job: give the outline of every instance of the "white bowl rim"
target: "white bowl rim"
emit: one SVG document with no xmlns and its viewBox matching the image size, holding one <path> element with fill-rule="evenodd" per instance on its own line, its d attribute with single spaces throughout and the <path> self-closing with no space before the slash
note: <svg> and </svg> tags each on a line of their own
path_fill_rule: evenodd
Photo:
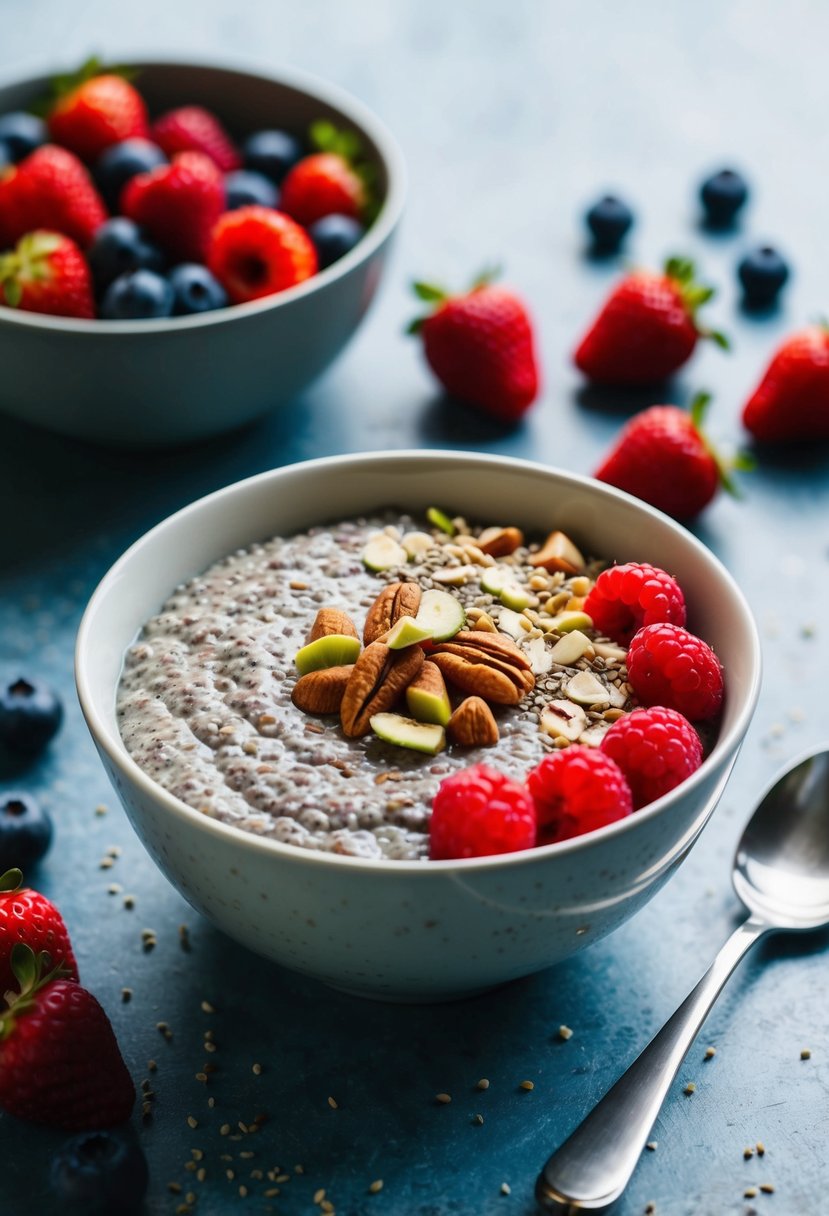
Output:
<svg viewBox="0 0 829 1216">
<path fill-rule="evenodd" d="M 438 449 L 402 449 L 343 454 L 296 462 L 237 481 L 201 497 L 161 521 L 135 541 L 109 569 L 94 592 L 80 622 L 75 651 L 75 680 L 81 707 L 92 735 L 116 767 L 126 771 L 145 796 L 161 804 L 168 813 L 253 851 L 268 853 L 307 867 L 344 866 L 376 874 L 446 874 L 459 870 L 468 875 L 477 871 L 528 865 L 554 852 L 559 856 L 588 849 L 600 833 L 607 839 L 625 834 L 660 813 L 669 813 L 671 804 L 700 785 L 723 753 L 736 756 L 759 697 L 762 663 L 759 633 L 747 601 L 737 583 L 712 551 L 682 526 L 638 498 L 584 475 L 516 457 Z M 84 668 L 84 655 L 91 645 L 91 621 L 97 607 L 140 549 L 153 543 L 157 535 L 187 515 L 196 514 L 207 504 L 258 482 L 272 481 L 292 470 L 330 468 L 357 463 L 381 464 L 389 458 L 444 462 L 470 461 L 484 468 L 491 465 L 554 475 L 598 494 L 628 504 L 675 530 L 682 540 L 707 561 L 720 569 L 741 611 L 751 651 L 751 679 L 742 708 L 726 734 L 718 736 L 716 744 L 699 769 L 674 790 L 619 821 L 566 840 L 511 853 L 448 860 L 361 858 L 302 848 L 257 835 L 208 816 L 178 799 L 149 777 L 127 751 L 119 735 L 116 739 L 97 711 Z"/>
<path fill-rule="evenodd" d="M 387 127 L 373 111 L 346 90 L 299 69 L 282 67 L 272 72 L 241 58 L 225 57 L 221 62 L 209 59 L 130 55 L 126 64 L 148 69 L 190 67 L 250 77 L 274 84 L 282 84 L 308 94 L 341 111 L 367 133 L 380 152 L 388 179 L 386 195 L 378 215 L 352 250 L 341 258 L 296 286 L 260 299 L 188 316 L 138 320 L 112 321 L 58 317 L 13 309 L 0 302 L 0 323 L 92 336 L 167 333 L 242 320 L 252 315 L 282 307 L 337 280 L 374 254 L 393 232 L 401 216 L 406 196 L 407 174 L 402 152 Z M 0 79 L 0 89 L 19 87 L 56 73 L 53 65 L 51 70 L 31 71 L 24 77 L 7 73 Z"/>
</svg>

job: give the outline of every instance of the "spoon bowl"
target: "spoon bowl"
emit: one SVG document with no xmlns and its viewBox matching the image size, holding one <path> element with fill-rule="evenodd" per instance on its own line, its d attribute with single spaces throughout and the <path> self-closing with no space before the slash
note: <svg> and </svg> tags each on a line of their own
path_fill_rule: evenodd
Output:
<svg viewBox="0 0 829 1216">
<path fill-rule="evenodd" d="M 734 890 L 751 913 L 723 946 L 707 972 L 641 1054 L 545 1165 L 536 1183 L 536 1198 L 543 1211 L 561 1216 L 608 1211 L 621 1196 L 632 1175 L 669 1088 L 722 987 L 748 949 L 767 932 L 782 930 L 814 930 L 829 924 L 829 748 L 823 747 L 798 758 L 771 784 L 745 828 L 736 850 L 732 872 Z"/>
<path fill-rule="evenodd" d="M 803 930 L 819 928 L 829 923 L 829 750 L 824 749 L 802 756 L 772 784 L 747 825 L 736 850 L 732 879 L 737 895 L 750 911 L 776 929 Z"/>
</svg>

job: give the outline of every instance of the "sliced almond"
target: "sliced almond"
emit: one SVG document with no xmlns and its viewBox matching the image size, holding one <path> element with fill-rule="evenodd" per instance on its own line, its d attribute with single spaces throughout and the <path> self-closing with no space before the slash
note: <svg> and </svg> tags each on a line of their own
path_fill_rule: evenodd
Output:
<svg viewBox="0 0 829 1216">
<path fill-rule="evenodd" d="M 601 745 L 604 737 L 612 724 L 608 721 L 601 720 L 593 723 L 579 736 L 578 741 L 581 745 L 592 747 L 597 747 Z"/>
<path fill-rule="evenodd" d="M 550 652 L 550 656 L 553 662 L 566 666 L 572 666 L 581 658 L 594 649 L 593 642 L 580 630 L 576 629 L 565 634 L 555 643 Z"/>
<path fill-rule="evenodd" d="M 497 619 L 497 623 L 499 631 L 505 633 L 516 641 L 524 637 L 525 633 L 525 627 L 521 624 L 522 618 L 521 614 L 503 606 L 498 613 Z"/>
<path fill-rule="evenodd" d="M 542 636 L 523 643 L 522 648 L 529 659 L 531 664 L 531 669 L 534 675 L 543 675 L 551 669 L 553 661 L 551 652 Z"/>
<path fill-rule="evenodd" d="M 554 738 L 558 737 L 573 741 L 577 740 L 587 726 L 587 716 L 581 707 L 567 700 L 559 699 L 548 704 L 540 714 L 540 729 Z"/>
<path fill-rule="evenodd" d="M 614 661 L 622 662 L 626 660 L 627 656 L 627 651 L 623 648 L 608 642 L 594 642 L 593 647 L 596 654 L 608 661 Z"/>
<path fill-rule="evenodd" d="M 585 560 L 581 552 L 567 535 L 560 531 L 553 531 L 549 535 L 539 551 L 530 557 L 530 561 L 533 566 L 542 567 L 549 571 L 561 571 L 568 574 L 579 574 L 584 570 Z"/>
<path fill-rule="evenodd" d="M 607 704 L 610 700 L 609 687 L 592 672 L 588 671 L 580 671 L 568 681 L 565 690 L 568 697 L 580 704 L 585 705 Z"/>
</svg>

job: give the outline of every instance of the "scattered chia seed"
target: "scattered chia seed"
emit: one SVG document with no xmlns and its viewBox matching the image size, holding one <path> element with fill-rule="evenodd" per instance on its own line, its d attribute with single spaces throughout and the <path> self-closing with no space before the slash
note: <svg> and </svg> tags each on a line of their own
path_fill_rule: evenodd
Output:
<svg viewBox="0 0 829 1216">
<path fill-rule="evenodd" d="M 124 987 L 121 991 L 122 1002 L 126 1004 L 131 1000 L 133 994 L 133 990 L 128 987 Z"/>
<path fill-rule="evenodd" d="M 479 1114 L 474 1114 L 472 1121 L 475 1125 L 483 1125 L 484 1121 L 483 1115 Z"/>
<path fill-rule="evenodd" d="M 524 1080 L 519 1083 L 519 1088 L 525 1091 L 532 1091 L 535 1087 L 534 1082 L 528 1080 Z"/>
<path fill-rule="evenodd" d="M 811 1058 L 811 1050 L 808 1048 L 803 1048 L 800 1053 L 800 1060 L 807 1060 Z"/>
<path fill-rule="evenodd" d="M 511 1189 L 510 1185 L 506 1182 L 502 1182 L 500 1189 L 500 1193 L 503 1195 L 507 1195 L 511 1194 Z"/>
<path fill-rule="evenodd" d="M 683 1088 L 683 1093 L 689 1096 L 696 1092 L 696 1085 L 694 1082 L 690 1082 Z"/>
<path fill-rule="evenodd" d="M 368 1191 L 372 1194 L 378 1194 L 383 1188 L 384 1183 L 382 1179 L 376 1179 L 369 1184 Z"/>
<path fill-rule="evenodd" d="M 328 1104 L 330 1108 L 335 1110 L 338 1109 L 338 1104 L 336 1100 L 330 1095 L 327 1099 Z"/>
<path fill-rule="evenodd" d="M 762 1183 L 759 1188 L 761 1192 L 769 1194 L 774 1193 L 775 1188 L 772 1184 L 768 1183 Z"/>
<path fill-rule="evenodd" d="M 758 1141 L 756 1145 L 756 1151 L 759 1156 L 765 1156 L 765 1149 L 764 1142 Z"/>
<path fill-rule="evenodd" d="M 187 1123 L 190 1128 L 194 1129 L 198 1127 L 198 1122 L 196 1118 L 192 1115 L 188 1115 L 187 1119 Z"/>
<path fill-rule="evenodd" d="M 646 1149 L 652 1152 L 656 1151 L 658 1145 L 658 1141 L 653 1140 L 646 1143 Z"/>
<path fill-rule="evenodd" d="M 435 1095 L 435 1099 L 438 1104 L 443 1104 L 445 1105 L 451 1103 L 452 1099 L 450 1094 L 444 1092 L 440 1092 Z"/>
<path fill-rule="evenodd" d="M 565 1041 L 569 1040 L 573 1036 L 573 1032 L 567 1025 L 561 1025 L 558 1030 L 558 1036 Z"/>
<path fill-rule="evenodd" d="M 214 1007 L 208 1000 L 203 1000 L 201 1003 L 201 1010 L 208 1014 L 212 1014 L 216 1012 Z"/>
<path fill-rule="evenodd" d="M 744 1198 L 752 1198 L 756 1197 L 758 1192 L 756 1187 L 748 1187 L 744 1190 L 743 1195 Z"/>
<path fill-rule="evenodd" d="M 704 1058 L 705 1060 L 709 1060 L 716 1055 L 716 1047 L 710 1046 L 705 1049 Z"/>
<path fill-rule="evenodd" d="M 743 1149 L 743 1157 L 747 1160 L 753 1157 L 755 1151 L 752 1147 L 748 1146 Z"/>
<path fill-rule="evenodd" d="M 476 1087 L 479 1090 L 487 1090 L 490 1086 L 490 1082 L 487 1078 L 482 1078 L 477 1082 Z"/>
</svg>

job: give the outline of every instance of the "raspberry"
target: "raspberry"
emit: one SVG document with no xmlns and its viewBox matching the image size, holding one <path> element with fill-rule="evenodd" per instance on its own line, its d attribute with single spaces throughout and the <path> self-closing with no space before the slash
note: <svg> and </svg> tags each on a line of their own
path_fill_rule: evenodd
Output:
<svg viewBox="0 0 829 1216">
<path fill-rule="evenodd" d="M 686 614 L 684 597 L 681 589 L 674 579 L 664 571 L 646 563 L 628 563 L 611 567 L 600 574 L 584 603 L 584 610 L 591 618 L 596 629 L 622 645 L 628 645 L 634 634 L 643 626 L 666 621 L 681 626 L 685 624 Z"/>
<path fill-rule="evenodd" d="M 213 231 L 207 262 L 209 268 L 225 289 L 233 303 L 242 303 L 284 290 L 312 276 L 317 271 L 317 256 L 309 236 L 295 221 L 281 212 L 254 204 L 224 214 Z"/>
<path fill-rule="evenodd" d="M 702 747 L 699 737 L 690 722 L 676 710 L 661 706 L 635 710 L 615 722 L 607 732 L 601 744 L 601 750 L 615 761 L 626 777 L 633 796 L 634 808 L 638 809 L 667 793 L 694 772 L 702 763 Z"/>
<path fill-rule="evenodd" d="M 717 714 L 722 704 L 724 688 L 722 667 L 718 658 L 706 643 L 680 626 L 665 623 L 649 625 L 639 631 L 631 641 L 627 659 L 628 679 L 638 700 L 643 704 L 668 706 L 678 711 L 691 721 L 710 719 Z"/>
<path fill-rule="evenodd" d="M 528 791 L 495 770 L 484 765 L 476 765 L 446 779 L 440 785 L 433 802 L 430 830 L 430 857 L 435 860 L 483 856 L 506 853 L 531 848 L 536 844 L 536 814 L 532 799 Z"/>
<path fill-rule="evenodd" d="M 546 756 L 527 776 L 527 787 L 535 804 L 539 828 L 539 843 L 550 843 L 595 830 L 630 814 L 633 808 L 631 792 L 623 773 L 615 761 L 597 749 L 575 745 Z"/>
</svg>

